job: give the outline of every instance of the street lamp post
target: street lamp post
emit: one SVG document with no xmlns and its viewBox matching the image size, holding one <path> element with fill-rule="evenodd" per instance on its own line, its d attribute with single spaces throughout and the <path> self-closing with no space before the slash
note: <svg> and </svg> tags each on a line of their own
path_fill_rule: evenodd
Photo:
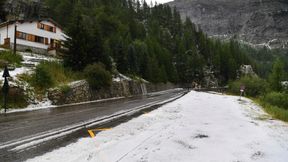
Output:
<svg viewBox="0 0 288 162">
<path fill-rule="evenodd" d="M 13 53 L 16 54 L 17 43 L 16 40 L 17 42 L 16 36 L 17 38 L 17 22 L 16 22 L 14 30 L 14 42 Z"/>
<path fill-rule="evenodd" d="M 6 78 L 10 77 L 9 71 L 7 67 L 7 64 L 4 69 L 3 76 L 1 77 L 4 77 L 4 83 L 2 89 L 3 94 L 4 98 L 4 105 L 3 105 L 5 113 L 6 113 L 7 109 L 7 103 L 8 97 L 7 99 L 9 91 L 9 86 L 8 79 Z"/>
</svg>

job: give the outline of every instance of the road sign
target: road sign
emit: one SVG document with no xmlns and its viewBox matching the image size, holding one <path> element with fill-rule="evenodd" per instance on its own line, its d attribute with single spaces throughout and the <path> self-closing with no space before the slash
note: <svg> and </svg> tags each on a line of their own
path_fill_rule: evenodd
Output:
<svg viewBox="0 0 288 162">
<path fill-rule="evenodd" d="M 246 86 L 242 85 L 240 87 L 240 99 L 241 101 L 241 96 L 243 96 L 245 89 L 245 87 Z"/>
<path fill-rule="evenodd" d="M 244 93 L 245 89 L 245 86 L 243 85 L 240 86 L 240 91 L 242 92 L 243 91 Z"/>
</svg>

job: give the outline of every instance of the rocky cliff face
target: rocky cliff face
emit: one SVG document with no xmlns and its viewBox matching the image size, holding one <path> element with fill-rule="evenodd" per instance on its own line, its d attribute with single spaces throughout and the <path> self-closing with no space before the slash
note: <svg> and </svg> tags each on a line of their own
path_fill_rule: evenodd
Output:
<svg viewBox="0 0 288 162">
<path fill-rule="evenodd" d="M 261 44 L 273 47 L 280 48 L 284 47 L 288 49 L 288 0 L 176 0 L 168 4 L 171 6 L 175 6 L 180 12 L 184 19 L 187 15 L 196 24 L 200 25 L 203 31 L 205 31 L 210 36 L 230 37 L 235 36 L 242 40 L 255 44 Z"/>
<path fill-rule="evenodd" d="M 47 8 L 44 4 L 44 0 L 1 0 L 5 2 L 3 6 L 3 9 L 7 15 L 6 14 L 6 19 L 27 19 L 40 18 L 47 17 Z"/>
</svg>

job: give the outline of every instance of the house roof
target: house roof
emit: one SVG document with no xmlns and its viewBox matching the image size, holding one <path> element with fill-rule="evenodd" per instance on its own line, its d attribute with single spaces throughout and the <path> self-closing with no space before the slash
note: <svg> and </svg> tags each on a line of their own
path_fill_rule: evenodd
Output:
<svg viewBox="0 0 288 162">
<path fill-rule="evenodd" d="M 16 22 L 24 23 L 25 22 L 36 22 L 34 21 L 39 22 L 44 21 L 48 21 L 55 25 L 55 26 L 60 28 L 61 30 L 63 29 L 57 22 L 50 18 L 44 18 L 42 19 L 34 19 L 18 20 L 11 20 L 1 23 L 0 24 L 0 28 L 5 27 L 8 25 L 14 24 Z"/>
</svg>

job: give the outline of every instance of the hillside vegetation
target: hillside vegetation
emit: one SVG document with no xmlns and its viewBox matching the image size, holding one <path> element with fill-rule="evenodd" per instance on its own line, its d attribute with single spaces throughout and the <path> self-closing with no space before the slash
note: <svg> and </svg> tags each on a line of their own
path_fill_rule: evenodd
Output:
<svg viewBox="0 0 288 162">
<path fill-rule="evenodd" d="M 64 64 L 74 70 L 79 71 L 83 70 L 87 65 L 99 62 L 103 62 L 108 70 L 112 69 L 112 58 L 116 65 L 119 72 L 126 74 L 139 76 L 151 82 L 159 82 L 190 83 L 193 81 L 200 83 L 204 78 L 203 67 L 211 67 L 222 84 L 226 84 L 228 80 L 235 79 L 237 70 L 241 64 L 254 64 L 240 48 L 240 45 L 236 41 L 222 42 L 208 38 L 205 33 L 188 19 L 183 22 L 178 11 L 166 5 L 158 5 L 150 8 L 145 1 L 141 5 L 140 1 L 128 0 L 82 0 L 76 1 L 64 0 L 60 1 L 56 0 L 46 0 L 46 3 L 50 9 L 50 15 L 63 26 L 69 38 L 66 44 L 68 50 L 64 58 Z"/>
</svg>

